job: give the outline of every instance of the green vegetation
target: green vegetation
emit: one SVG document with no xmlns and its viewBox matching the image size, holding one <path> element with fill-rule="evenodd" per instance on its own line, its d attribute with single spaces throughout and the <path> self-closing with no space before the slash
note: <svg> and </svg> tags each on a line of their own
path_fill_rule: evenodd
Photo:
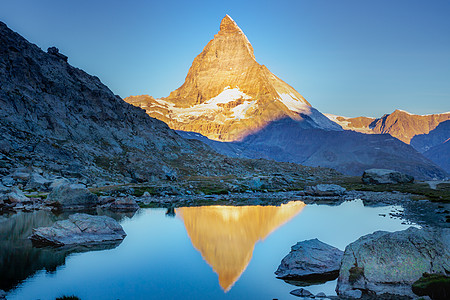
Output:
<svg viewBox="0 0 450 300">
<path fill-rule="evenodd" d="M 409 193 L 417 195 L 421 197 L 420 199 L 426 198 L 431 201 L 438 202 L 443 202 L 450 203 L 450 184 L 446 183 L 442 183 L 437 185 L 436 189 L 431 189 L 427 183 L 417 183 L 395 184 L 384 184 L 376 185 L 366 184 L 362 183 L 360 177 L 342 177 L 341 179 L 337 179 L 336 183 L 344 187 L 349 190 L 365 191 L 384 192 L 389 192 L 396 191 L 405 193 Z"/>
<path fill-rule="evenodd" d="M 353 266 L 353 267 L 349 269 L 349 282 L 353 284 L 354 283 L 358 281 L 358 280 L 364 276 L 364 269 L 360 267 L 356 266 Z"/>
<path fill-rule="evenodd" d="M 433 299 L 450 299 L 450 277 L 440 274 L 432 274 L 424 273 L 420 279 L 413 283 L 412 290 L 416 295 L 421 296 L 429 296 Z"/>
</svg>

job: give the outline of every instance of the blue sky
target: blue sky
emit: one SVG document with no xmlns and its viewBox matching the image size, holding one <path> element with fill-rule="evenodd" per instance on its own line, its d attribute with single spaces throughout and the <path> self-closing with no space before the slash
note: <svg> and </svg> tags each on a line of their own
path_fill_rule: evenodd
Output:
<svg viewBox="0 0 450 300">
<path fill-rule="evenodd" d="M 450 0 L 384 0 L 370 1 L 366 0 L 220 1 L 134 1 L 111 0 L 107 1 L 83 0 L 73 1 L 39 0 L 1 0 L 0 5 L 0 20 L 43 49 L 55 45 L 68 56 L 71 64 L 97 76 L 117 94 L 123 97 L 142 94 L 164 97 L 181 85 L 193 60 L 218 30 L 221 18 L 228 14 L 236 21 L 252 43 L 257 61 L 265 65 L 276 75 L 294 87 L 319 111 L 347 116 L 381 116 L 398 108 L 419 114 L 424 114 L 450 111 Z"/>
</svg>

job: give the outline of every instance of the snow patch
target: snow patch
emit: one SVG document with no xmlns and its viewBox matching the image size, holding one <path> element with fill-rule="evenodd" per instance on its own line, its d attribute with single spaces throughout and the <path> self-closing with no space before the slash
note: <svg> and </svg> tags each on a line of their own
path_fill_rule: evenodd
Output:
<svg viewBox="0 0 450 300">
<path fill-rule="evenodd" d="M 229 118 L 219 114 L 224 109 L 218 105 L 221 104 L 225 104 L 239 100 L 239 99 L 248 100 L 252 98 L 237 88 L 231 88 L 228 86 L 218 95 L 200 104 L 185 108 L 175 107 L 175 104 L 161 99 L 155 99 L 156 104 L 160 107 L 166 108 L 169 112 L 169 116 L 165 116 L 174 119 L 180 122 L 185 122 L 203 116 L 210 117 L 215 119 L 219 116 L 220 121 L 225 121 Z M 253 105 L 255 101 L 246 101 L 232 109 L 233 116 L 228 119 L 243 119 L 247 110 Z M 154 112 L 159 112 L 155 110 Z"/>
<path fill-rule="evenodd" d="M 245 102 L 237 106 L 232 109 L 234 115 L 234 119 L 240 120 L 245 118 L 246 113 L 248 110 L 256 101 L 245 101 Z"/>
<path fill-rule="evenodd" d="M 281 97 L 280 101 L 290 110 L 295 112 L 309 114 L 310 112 L 310 106 L 305 103 L 299 99 L 294 95 L 291 93 L 279 93 L 280 99 Z"/>
</svg>

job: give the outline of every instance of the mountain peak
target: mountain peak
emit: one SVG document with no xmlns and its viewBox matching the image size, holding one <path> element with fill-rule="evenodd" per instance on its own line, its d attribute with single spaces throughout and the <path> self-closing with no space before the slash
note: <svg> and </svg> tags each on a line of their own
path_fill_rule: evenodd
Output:
<svg viewBox="0 0 450 300">
<path fill-rule="evenodd" d="M 220 31 L 223 32 L 242 32 L 242 31 L 238 26 L 234 20 L 227 14 L 222 20 L 220 26 Z"/>
<path fill-rule="evenodd" d="M 270 72 L 268 68 L 258 63 L 255 58 L 253 48 L 246 36 L 230 16 L 226 15 L 221 22 L 219 31 L 194 60 L 189 70 L 183 85 L 171 93 L 168 97 L 161 99 L 151 99 L 147 97 L 130 97 L 124 100 L 139 106 L 144 107 L 150 115 L 164 121 L 172 128 L 178 130 L 198 132 L 210 138 L 225 141 L 233 141 L 242 139 L 249 134 L 262 128 L 270 122 L 284 118 L 290 118 L 304 122 L 305 126 L 341 130 L 339 126 L 328 119 L 310 105 L 307 100 L 292 87 Z"/>
</svg>

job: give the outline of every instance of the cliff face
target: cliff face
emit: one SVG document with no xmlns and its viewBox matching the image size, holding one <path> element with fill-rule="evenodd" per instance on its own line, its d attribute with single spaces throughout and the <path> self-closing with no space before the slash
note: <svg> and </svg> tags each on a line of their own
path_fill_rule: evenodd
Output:
<svg viewBox="0 0 450 300">
<path fill-rule="evenodd" d="M 263 127 L 270 122 L 286 117 L 302 122 L 306 128 L 322 128 L 330 130 L 340 130 L 339 126 L 331 122 L 309 104 L 296 90 L 273 74 L 264 66 L 256 62 L 252 46 L 243 32 L 227 14 L 223 19 L 220 25 L 220 30 L 193 61 L 183 85 L 171 93 L 167 98 L 157 99 L 146 95 L 124 98 L 127 102 L 145 109 L 148 114 L 165 122 L 173 129 L 198 132 L 212 139 L 226 141 L 238 140 Z"/>
</svg>

